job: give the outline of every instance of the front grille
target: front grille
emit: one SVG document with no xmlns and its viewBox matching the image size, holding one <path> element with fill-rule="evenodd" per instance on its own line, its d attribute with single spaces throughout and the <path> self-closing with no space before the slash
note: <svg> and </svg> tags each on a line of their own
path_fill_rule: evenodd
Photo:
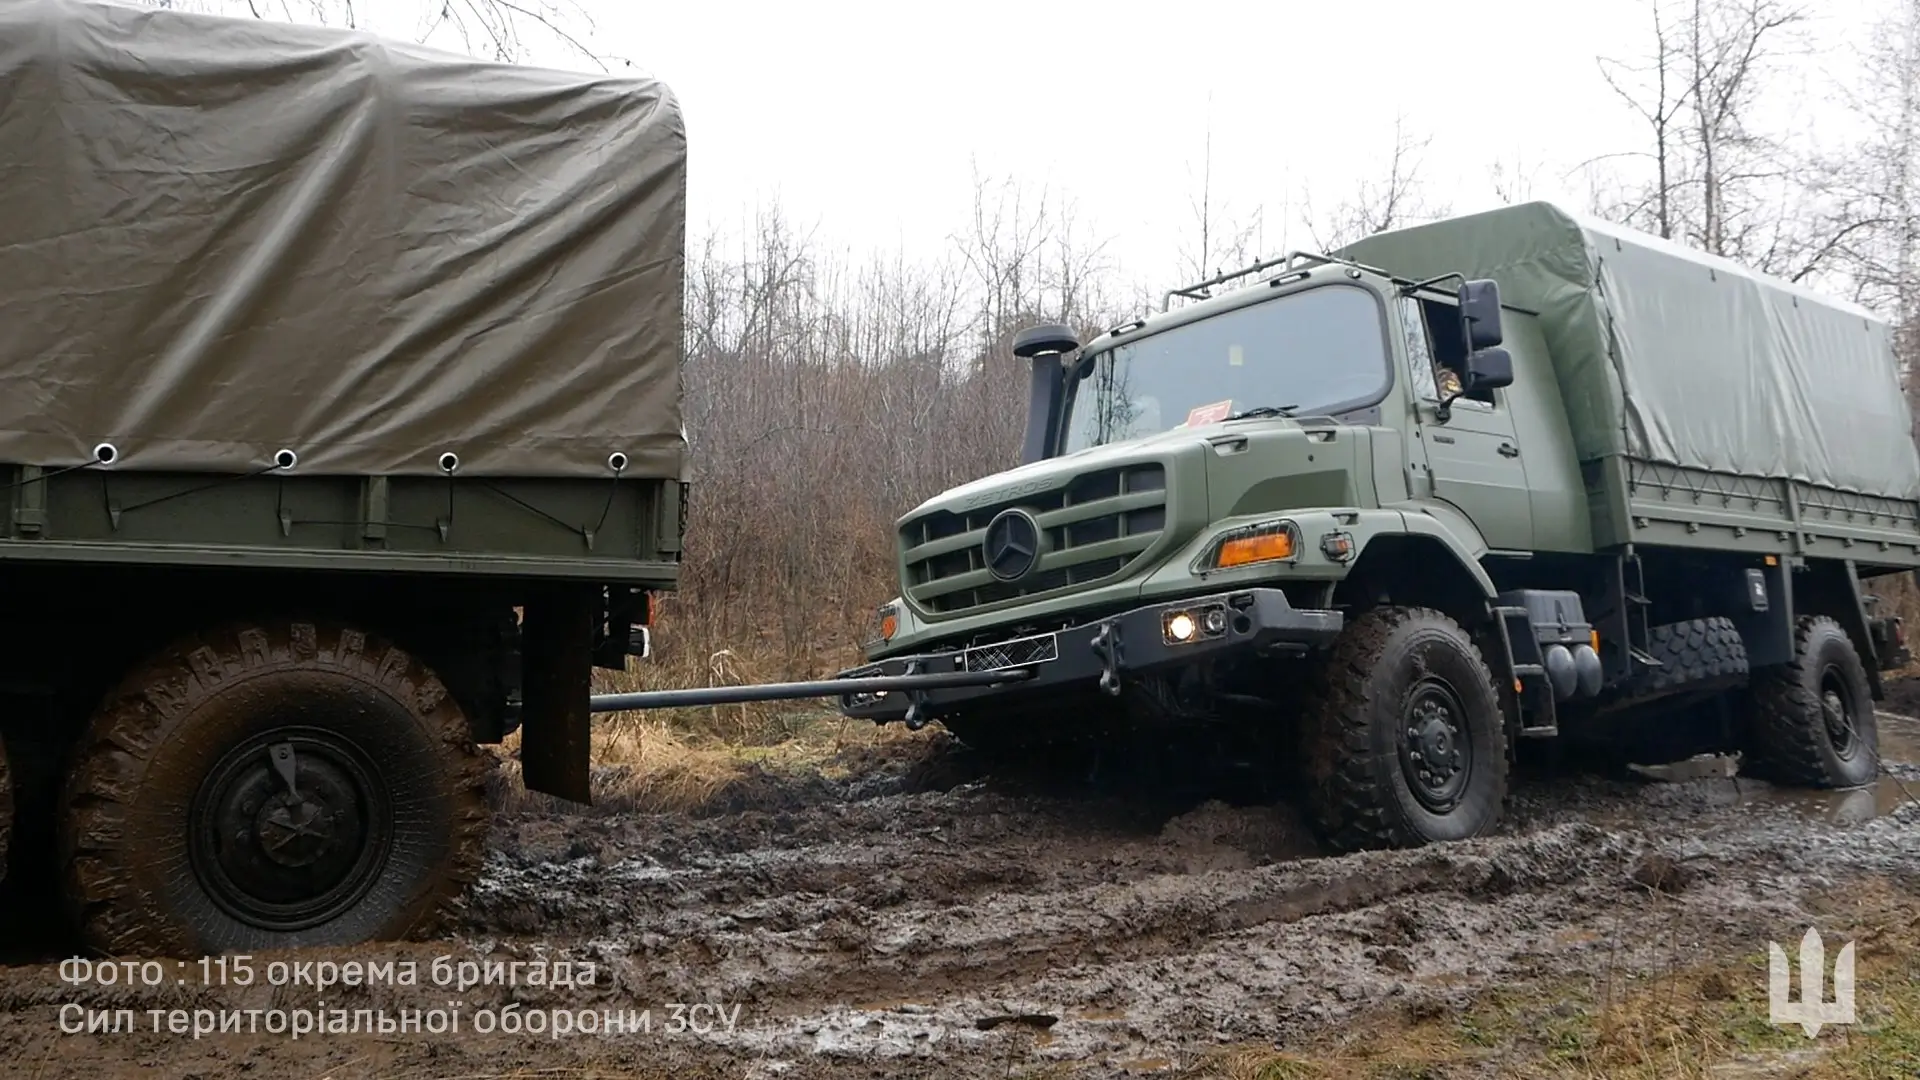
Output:
<svg viewBox="0 0 1920 1080">
<path fill-rule="evenodd" d="M 900 532 L 908 595 L 927 612 L 948 614 L 1074 586 L 1090 585 L 1120 575 L 1158 540 L 1167 525 L 1166 470 L 1158 462 L 1104 469 L 1063 480 L 1056 488 L 995 502 L 962 512 L 936 510 L 906 522 Z M 1042 554 L 1034 569 L 1018 581 L 1002 582 L 987 570 L 983 543 L 988 523 L 1003 510 L 1018 506 L 1033 515 L 1043 534 Z"/>
</svg>

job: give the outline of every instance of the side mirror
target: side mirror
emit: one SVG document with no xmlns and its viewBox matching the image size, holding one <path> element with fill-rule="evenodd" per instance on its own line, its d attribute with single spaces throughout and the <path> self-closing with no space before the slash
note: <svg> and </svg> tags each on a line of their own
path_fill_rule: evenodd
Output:
<svg viewBox="0 0 1920 1080">
<path fill-rule="evenodd" d="M 1503 341 L 1500 297 L 1497 283 L 1489 279 L 1466 281 L 1459 289 L 1458 302 L 1468 354 L 1499 346 Z"/>
<path fill-rule="evenodd" d="M 1503 348 L 1490 347 L 1470 354 L 1466 359 L 1462 382 L 1467 392 L 1505 387 L 1512 383 L 1514 377 L 1511 354 Z"/>
<path fill-rule="evenodd" d="M 1514 379 L 1511 354 L 1503 348 L 1491 347 L 1470 354 L 1466 359 L 1460 381 L 1460 389 L 1439 402 L 1434 413 L 1437 423 L 1445 424 L 1450 420 L 1452 403 L 1462 396 L 1484 390 L 1494 389 L 1510 385 Z"/>
</svg>

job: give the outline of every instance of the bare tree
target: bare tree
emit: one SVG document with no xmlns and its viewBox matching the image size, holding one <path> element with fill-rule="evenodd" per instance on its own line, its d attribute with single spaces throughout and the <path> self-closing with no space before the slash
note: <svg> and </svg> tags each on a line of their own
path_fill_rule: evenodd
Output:
<svg viewBox="0 0 1920 1080">
<path fill-rule="evenodd" d="M 760 211 L 737 236 L 696 236 L 688 245 L 685 414 L 697 483 L 679 603 L 701 613 L 661 640 L 685 665 L 679 678 L 699 678 L 707 657 L 723 650 L 762 661 L 752 670 L 804 674 L 847 661 L 875 603 L 897 591 L 896 518 L 932 494 L 1017 463 L 1026 414 L 1027 374 L 1010 353 L 1011 334 L 1032 321 L 1069 322 L 1086 338 L 1118 318 L 1106 298 L 1114 274 L 1102 241 L 1069 201 L 1007 181 L 979 178 L 968 221 L 947 257 L 914 261 L 899 251 L 863 258 L 831 250 L 777 207 Z"/>
<path fill-rule="evenodd" d="M 1607 59 L 1600 66 L 1609 83 L 1646 126 L 1647 147 L 1609 157 L 1649 161 L 1652 175 L 1623 184 L 1596 208 L 1605 216 L 1793 280 L 1807 280 L 1836 269 L 1848 238 L 1863 229 L 1854 208 L 1838 204 L 1835 169 L 1784 131 L 1762 131 L 1753 122 L 1763 103 L 1782 91 L 1783 62 L 1800 48 L 1799 31 L 1809 12 L 1784 0 L 1648 0 L 1653 50 L 1633 63 Z"/>
<path fill-rule="evenodd" d="M 1698 155 L 1700 220 L 1698 240 L 1707 250 L 1721 255 L 1744 245 L 1738 218 L 1748 209 L 1734 204 L 1739 184 L 1779 178 L 1779 172 L 1752 171 L 1779 167 L 1765 162 L 1782 148 L 1749 128 L 1747 114 L 1760 94 L 1766 74 L 1764 66 L 1777 33 L 1803 21 L 1804 13 L 1772 0 L 1692 0 L 1685 38 L 1688 87 L 1694 149 Z"/>
<path fill-rule="evenodd" d="M 1652 147 L 1647 153 L 1654 164 L 1654 179 L 1641 194 L 1618 208 L 1618 214 L 1668 240 L 1675 235 L 1673 200 L 1677 135 L 1681 112 L 1689 96 L 1685 80 L 1675 70 L 1682 54 L 1666 16 L 1664 0 L 1650 0 L 1649 9 L 1652 28 L 1652 56 L 1634 64 L 1603 57 L 1599 62 L 1603 78 L 1647 126 Z"/>
<path fill-rule="evenodd" d="M 1920 6 L 1920 0 L 1892 0 L 1882 18 L 1870 27 L 1864 45 L 1848 66 L 1857 73 L 1853 85 L 1844 89 L 1844 102 L 1862 123 L 1865 134 L 1856 144 L 1842 146 L 1827 163 L 1830 199 L 1850 228 L 1833 237 L 1834 261 L 1842 266 L 1857 299 L 1888 314 L 1895 325 L 1896 342 L 1910 403 L 1920 404 L 1920 287 L 1920 175 Z"/>
<path fill-rule="evenodd" d="M 418 42 L 457 41 L 463 51 L 503 62 L 527 62 L 543 40 L 557 45 L 561 50 L 606 70 L 609 57 L 593 50 L 588 44 L 595 27 L 588 11 L 575 0 L 414 0 L 400 5 L 389 1 L 377 6 L 384 14 L 397 8 L 407 12 L 405 17 L 372 18 L 373 5 L 360 0 L 141 0 L 154 7 L 370 30 L 411 38 Z"/>
<path fill-rule="evenodd" d="M 1179 246 L 1183 283 L 1209 278 L 1225 270 L 1249 264 L 1256 253 L 1264 223 L 1262 210 L 1258 207 L 1246 220 L 1237 219 L 1225 203 L 1216 198 L 1213 181 L 1213 130 L 1209 119 L 1204 132 L 1200 171 L 1196 190 L 1188 196 L 1192 230 L 1184 234 Z"/>
<path fill-rule="evenodd" d="M 1303 207 L 1313 242 L 1323 251 L 1335 250 L 1369 235 L 1440 217 L 1450 212 L 1449 204 L 1428 202 L 1421 179 L 1424 154 L 1431 145 L 1431 136 L 1416 136 L 1407 130 L 1404 117 L 1396 117 L 1391 150 L 1380 175 L 1357 184 L 1353 195 L 1338 202 L 1323 218 L 1315 214 L 1310 193 L 1303 196 Z"/>
<path fill-rule="evenodd" d="M 1513 205 L 1531 200 L 1538 167 L 1526 167 L 1523 158 L 1517 158 L 1511 162 L 1497 158 L 1488 168 L 1488 179 L 1496 198 L 1504 205 Z"/>
</svg>

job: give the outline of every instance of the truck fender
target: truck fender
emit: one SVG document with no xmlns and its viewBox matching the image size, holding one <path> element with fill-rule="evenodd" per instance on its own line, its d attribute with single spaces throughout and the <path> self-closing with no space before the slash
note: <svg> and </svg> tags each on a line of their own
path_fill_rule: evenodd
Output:
<svg viewBox="0 0 1920 1080">
<path fill-rule="evenodd" d="M 1493 612 L 1499 592 L 1479 559 L 1488 549 L 1478 532 L 1463 516 L 1455 523 L 1440 514 L 1397 513 L 1398 529 L 1384 522 L 1370 531 L 1356 556 L 1348 581 L 1336 590 L 1336 603 L 1342 600 L 1340 589 L 1349 590 L 1343 600 L 1360 607 L 1379 602 L 1432 608 L 1454 619 L 1475 639 L 1495 681 L 1503 714 L 1510 727 L 1522 721 L 1514 679 L 1515 663 L 1512 647 Z"/>
<path fill-rule="evenodd" d="M 1474 575 L 1489 598 L 1497 595 L 1497 589 L 1482 567 L 1482 559 L 1491 549 L 1471 518 L 1448 504 L 1430 503 L 1415 511 L 1400 511 L 1403 526 L 1409 534 L 1430 536 L 1442 542 L 1462 566 Z"/>
<path fill-rule="evenodd" d="M 1390 549 L 1396 540 L 1402 543 L 1412 539 L 1425 550 L 1440 549 L 1486 600 L 1491 601 L 1498 595 L 1498 590 L 1479 560 L 1490 549 L 1469 519 L 1447 508 L 1437 508 L 1437 512 L 1389 512 L 1366 524 L 1372 526 L 1363 531 L 1355 562 L 1356 569 L 1363 565 L 1369 549 L 1384 541 Z M 1375 515 L 1363 514 L 1363 520 Z"/>
<path fill-rule="evenodd" d="M 1336 601 L 1362 607 L 1381 601 L 1434 607 L 1468 626 L 1484 619 L 1498 591 L 1476 557 L 1477 533 L 1469 533 L 1465 540 L 1442 519 L 1416 513 L 1375 512 L 1362 514 L 1355 530 L 1358 549 L 1345 579 L 1335 590 Z"/>
</svg>

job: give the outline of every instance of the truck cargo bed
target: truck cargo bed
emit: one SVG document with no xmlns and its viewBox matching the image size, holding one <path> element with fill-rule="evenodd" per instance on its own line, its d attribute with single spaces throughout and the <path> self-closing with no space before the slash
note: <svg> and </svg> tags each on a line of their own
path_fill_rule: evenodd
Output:
<svg viewBox="0 0 1920 1080">
<path fill-rule="evenodd" d="M 678 483 L 629 479 L 517 479 L 397 477 L 235 476 L 94 470 L 50 474 L 33 466 L 0 471 L 14 478 L 9 529 L 0 543 L 0 561 L 86 562 L 505 575 L 534 578 L 579 578 L 671 588 L 677 583 L 682 490 Z"/>
<path fill-rule="evenodd" d="M 1798 480 L 1760 478 L 1670 465 L 1615 454 L 1583 466 L 1597 550 L 1630 544 L 1762 553 L 1782 552 L 1853 560 L 1864 565 L 1920 568 L 1920 504 L 1910 499 L 1843 491 Z"/>
<path fill-rule="evenodd" d="M 304 476 L 436 476 L 443 453 L 458 453 L 464 475 L 602 478 L 610 454 L 624 454 L 628 475 L 683 480 L 686 447 L 681 418 L 686 137 L 675 97 L 648 77 L 592 75 L 477 60 L 338 29 L 76 0 L 0 0 L 0 405 L 0 462 L 56 469 L 88 461 L 100 442 L 116 446 L 118 471 L 248 473 L 290 448 Z"/>
<path fill-rule="evenodd" d="M 1634 544 L 1828 555 L 1898 566 L 1920 564 L 1920 465 L 1887 323 L 1865 309 L 1668 241 L 1541 203 L 1530 203 L 1377 234 L 1343 249 L 1343 255 L 1409 280 L 1455 274 L 1498 281 L 1503 303 L 1536 317 L 1559 389 L 1591 513 L 1595 548 Z"/>
</svg>

